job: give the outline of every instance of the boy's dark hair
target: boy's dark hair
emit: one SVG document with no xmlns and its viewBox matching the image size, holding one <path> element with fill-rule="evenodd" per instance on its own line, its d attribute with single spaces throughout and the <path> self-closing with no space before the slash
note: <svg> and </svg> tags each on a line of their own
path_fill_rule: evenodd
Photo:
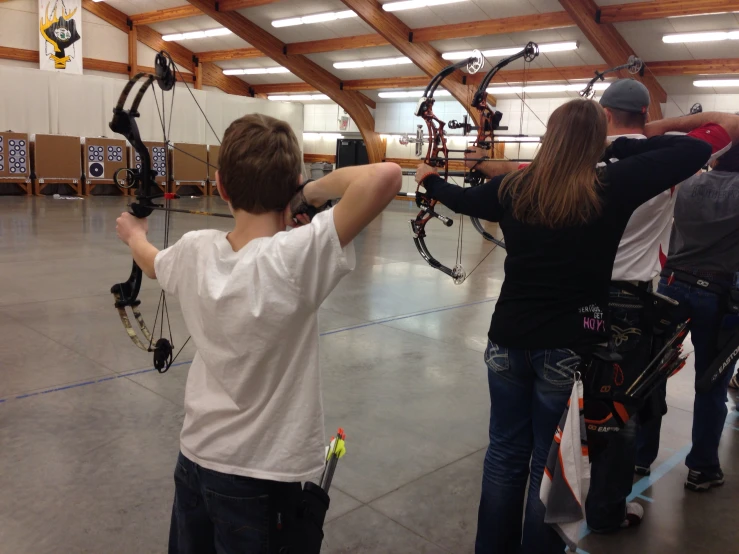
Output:
<svg viewBox="0 0 739 554">
<path fill-rule="evenodd" d="M 636 128 L 643 129 L 647 122 L 647 113 L 638 113 L 607 107 L 606 110 L 610 111 L 616 126 L 623 128 Z"/>
<path fill-rule="evenodd" d="M 302 166 L 302 156 L 297 138 L 288 123 L 262 114 L 250 114 L 236 120 L 230 124 L 224 135 L 219 155 L 219 174 L 222 185 L 230 199 L 232 207 L 254 214 L 260 214 L 272 211 L 283 211 L 295 194 Z"/>
</svg>

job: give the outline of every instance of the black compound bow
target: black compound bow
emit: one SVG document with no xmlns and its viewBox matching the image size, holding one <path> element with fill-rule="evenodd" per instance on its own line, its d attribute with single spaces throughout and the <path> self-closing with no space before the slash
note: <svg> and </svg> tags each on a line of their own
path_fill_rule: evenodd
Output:
<svg viewBox="0 0 739 554">
<path fill-rule="evenodd" d="M 643 73 L 644 65 L 641 59 L 634 55 L 631 55 L 628 59 L 627 63 L 607 69 L 601 72 L 595 71 L 595 75 L 587 84 L 583 90 L 579 93 L 583 98 L 592 99 L 595 94 L 594 85 L 599 81 L 604 81 L 604 78 L 607 74 L 623 70 L 627 70 L 631 74 Z"/>
<path fill-rule="evenodd" d="M 109 125 L 112 131 L 124 136 L 140 159 L 140 168 L 120 168 L 114 175 L 115 182 L 123 188 L 135 190 L 135 200 L 130 205 L 130 213 L 138 218 L 147 218 L 155 210 L 165 211 L 165 249 L 168 242 L 170 212 L 225 217 L 232 217 L 227 214 L 175 209 L 156 203 L 157 199 L 172 200 L 176 195 L 162 192 L 156 182 L 157 172 L 153 168 L 150 153 L 141 136 L 137 123 L 140 105 L 148 90 L 152 91 L 161 123 L 166 147 L 174 147 L 167 138 L 166 117 L 163 92 L 172 91 L 172 107 L 173 103 L 177 68 L 169 54 L 163 51 L 157 54 L 155 60 L 155 73 L 138 73 L 126 84 L 113 111 L 113 117 Z M 138 298 L 143 277 L 141 269 L 134 260 L 130 275 L 126 281 L 114 285 L 111 289 L 120 318 L 132 342 L 140 349 L 153 354 L 154 367 L 161 373 L 165 373 L 176 359 L 173 355 L 174 348 L 165 291 L 160 292 L 159 304 L 152 329 L 156 330 L 159 323 L 159 338 L 155 340 L 140 311 L 141 302 Z M 142 83 L 129 108 L 125 108 L 126 102 L 138 82 Z M 126 308 L 131 310 L 144 341 L 131 324 Z M 154 83 L 162 90 L 162 102 L 161 111 L 154 89 Z M 191 91 L 190 92 L 214 135 L 218 137 Z M 165 320 L 169 338 L 164 338 Z M 189 340 L 188 338 L 176 354 L 180 353 Z M 207 161 L 196 158 L 208 166 Z M 170 119 L 173 112 L 170 107 Z"/>
</svg>

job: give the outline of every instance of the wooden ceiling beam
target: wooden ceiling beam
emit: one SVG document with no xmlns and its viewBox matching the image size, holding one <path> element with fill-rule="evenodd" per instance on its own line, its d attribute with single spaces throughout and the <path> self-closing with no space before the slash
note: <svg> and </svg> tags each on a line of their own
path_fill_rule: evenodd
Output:
<svg viewBox="0 0 739 554">
<path fill-rule="evenodd" d="M 595 4 L 594 0 L 558 0 L 599 54 L 610 67 L 624 64 L 629 57 L 636 53 L 611 23 L 598 24 L 595 19 L 599 7 Z M 644 84 L 649 91 L 651 99 L 649 110 L 650 118 L 654 121 L 662 118 L 660 103 L 666 102 L 667 94 L 654 75 L 647 69 L 642 76 L 633 76 Z M 625 71 L 620 71 L 621 77 L 631 76 Z"/>
<path fill-rule="evenodd" d="M 654 62 L 647 62 L 648 69 L 657 76 L 673 76 L 696 75 L 702 74 L 711 75 L 739 73 L 739 58 L 719 58 L 715 59 L 708 59 Z"/>
<path fill-rule="evenodd" d="M 221 50 L 200 52 L 195 54 L 200 61 L 205 62 L 210 62 L 223 61 L 237 59 L 248 59 L 252 58 L 265 57 L 264 53 L 255 48 L 238 48 L 240 49 Z"/>
<path fill-rule="evenodd" d="M 430 76 L 434 76 L 450 64 L 442 58 L 441 54 L 428 43 L 422 43 L 410 42 L 411 30 L 394 14 L 384 11 L 377 0 L 341 0 L 344 5 L 351 9 L 366 23 L 387 40 L 405 56 L 409 58 L 416 66 Z M 459 102 L 464 106 L 469 105 L 469 87 L 463 83 L 462 72 L 455 72 L 444 79 L 444 88 Z M 479 112 L 470 110 L 470 115 L 476 122 L 479 117 Z M 494 105 L 496 100 L 490 96 L 490 103 Z"/>
<path fill-rule="evenodd" d="M 698 0 L 689 2 L 682 0 L 655 0 L 626 4 L 604 6 L 599 8 L 600 13 L 595 13 L 600 23 L 610 23 L 636 21 L 655 19 L 678 16 L 696 15 L 737 11 L 738 7 L 736 0 Z"/>
<path fill-rule="evenodd" d="M 361 35 L 320 40 L 292 43 L 287 44 L 287 51 L 288 55 L 303 54 L 309 54 L 372 47 L 389 45 L 390 44 L 383 36 L 376 34 Z"/>
<path fill-rule="evenodd" d="M 367 99 L 357 91 L 344 91 L 338 78 L 311 60 L 301 55 L 290 56 L 284 55 L 285 44 L 281 41 L 236 11 L 227 12 L 215 11 L 211 0 L 187 0 L 190 4 L 195 6 L 239 37 L 251 44 L 279 64 L 286 68 L 299 78 L 313 86 L 322 93 L 327 95 L 347 112 L 362 133 L 370 162 L 378 162 L 383 159 L 384 153 L 379 135 L 374 132 L 374 118 L 365 103 Z"/>
<path fill-rule="evenodd" d="M 129 16 L 134 25 L 148 25 L 148 24 L 174 20 L 190 17 L 202 15 L 202 12 L 192 6 L 184 5 L 167 9 L 163 9 L 136 14 Z"/>
<path fill-rule="evenodd" d="M 130 19 L 134 25 L 148 25 L 148 24 L 174 20 L 203 15 L 203 12 L 196 7 L 189 5 L 184 5 L 171 8 L 158 10 L 131 15 Z M 217 8 L 221 11 L 232 11 L 244 8 L 256 7 L 273 3 L 279 0 L 220 0 Z"/>
<path fill-rule="evenodd" d="M 318 93 L 319 91 L 312 85 L 302 82 L 297 83 L 283 83 L 273 84 L 253 85 L 253 89 L 256 93 L 265 94 L 294 93 Z"/>
</svg>

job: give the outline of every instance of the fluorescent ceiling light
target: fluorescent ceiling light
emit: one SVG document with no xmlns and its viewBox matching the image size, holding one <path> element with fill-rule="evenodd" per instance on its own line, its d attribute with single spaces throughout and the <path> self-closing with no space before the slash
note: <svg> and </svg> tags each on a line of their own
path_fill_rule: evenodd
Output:
<svg viewBox="0 0 739 554">
<path fill-rule="evenodd" d="M 579 92 L 584 88 L 585 84 L 554 84 L 550 85 L 511 86 L 499 86 L 487 88 L 487 92 L 496 95 L 531 93 L 545 93 L 568 92 Z M 611 84 L 606 82 L 604 83 L 596 83 L 593 88 L 597 91 L 601 91 L 607 89 Z"/>
<path fill-rule="evenodd" d="M 413 63 L 408 57 L 398 57 L 396 58 L 388 58 L 352 61 L 344 62 L 338 62 L 333 64 L 333 67 L 337 69 L 347 69 L 384 66 L 389 66 Z"/>
<path fill-rule="evenodd" d="M 268 74 L 287 73 L 291 72 L 286 68 L 281 66 L 275 66 L 277 67 L 263 68 L 233 69 L 229 69 L 223 70 L 224 75 L 253 75 Z"/>
<path fill-rule="evenodd" d="M 739 79 L 725 79 L 723 80 L 702 80 L 694 81 L 693 84 L 696 87 L 739 87 Z"/>
<path fill-rule="evenodd" d="M 322 94 L 297 94 L 293 95 L 272 95 L 268 96 L 268 100 L 275 101 L 285 101 L 289 102 L 296 101 L 310 101 L 329 100 L 329 96 Z"/>
<path fill-rule="evenodd" d="M 303 139 L 314 139 L 312 140 L 321 139 L 330 140 L 343 139 L 344 137 L 343 135 L 336 133 L 321 133 L 303 132 Z"/>
<path fill-rule="evenodd" d="M 539 45 L 539 52 L 544 53 L 567 51 L 578 49 L 579 45 L 577 41 L 568 41 L 566 42 L 559 42 Z M 486 50 L 482 52 L 483 56 L 488 57 L 496 57 L 509 56 L 517 53 L 521 51 L 524 47 L 512 47 L 510 48 L 505 48 Z M 460 51 L 456 52 L 443 53 L 442 58 L 448 60 L 459 60 L 471 57 L 475 54 L 471 51 Z"/>
<path fill-rule="evenodd" d="M 307 24 L 321 23 L 355 17 L 358 15 L 352 10 L 344 10 L 346 11 L 318 13 L 306 16 L 277 20 L 271 22 L 272 26 L 277 28 Z"/>
<path fill-rule="evenodd" d="M 391 2 L 382 5 L 383 10 L 390 12 L 395 11 L 408 10 L 441 5 L 452 4 L 462 2 L 468 0 L 404 0 L 406 1 Z"/>
<path fill-rule="evenodd" d="M 423 94 L 424 90 L 415 90 L 411 91 L 402 91 L 382 92 L 378 93 L 379 98 L 389 99 L 398 98 L 420 98 Z M 445 97 L 451 96 L 451 93 L 445 90 L 437 90 L 434 94 L 435 97 Z"/>
<path fill-rule="evenodd" d="M 231 34 L 230 30 L 226 28 L 218 28 L 202 31 L 197 31 L 175 34 L 165 35 L 161 38 L 166 41 L 177 41 L 220 36 Z"/>
<path fill-rule="evenodd" d="M 704 32 L 677 34 L 664 35 L 662 39 L 664 43 L 679 43 L 704 42 L 730 40 L 739 40 L 739 31 L 713 31 L 711 32 Z"/>
<path fill-rule="evenodd" d="M 496 95 L 531 93 L 579 92 L 585 87 L 586 83 L 580 84 L 555 84 L 516 86 L 496 86 L 487 88 L 487 92 Z M 424 91 L 422 90 L 414 90 L 410 91 L 400 91 L 382 92 L 378 93 L 379 98 L 386 99 L 411 98 L 420 98 Z M 597 91 L 602 91 L 606 89 L 610 86 L 610 82 L 601 82 L 595 84 L 593 88 Z M 448 97 L 452 94 L 445 90 L 436 90 L 435 97 Z"/>
</svg>

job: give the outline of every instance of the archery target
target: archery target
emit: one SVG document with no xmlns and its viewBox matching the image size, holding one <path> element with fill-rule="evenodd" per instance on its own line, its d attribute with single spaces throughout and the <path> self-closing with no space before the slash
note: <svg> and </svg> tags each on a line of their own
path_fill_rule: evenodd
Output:
<svg viewBox="0 0 739 554">
<path fill-rule="evenodd" d="M 107 161 L 112 162 L 121 162 L 123 159 L 123 148 L 120 146 L 107 146 Z"/>
<path fill-rule="evenodd" d="M 27 173 L 27 147 L 26 140 L 20 139 L 9 139 L 7 155 L 9 172 L 13 174 L 23 174 Z"/>
<path fill-rule="evenodd" d="M 90 177 L 101 178 L 104 174 L 104 167 L 102 163 L 98 162 L 91 162 L 88 166 L 88 173 Z"/>
<path fill-rule="evenodd" d="M 90 177 L 97 178 L 103 177 L 105 172 L 104 161 L 104 147 L 99 145 L 88 145 L 87 151 L 88 159 L 88 174 Z"/>
<path fill-rule="evenodd" d="M 166 151 L 165 147 L 152 147 L 152 165 L 158 176 L 162 176 L 166 175 Z"/>
</svg>

